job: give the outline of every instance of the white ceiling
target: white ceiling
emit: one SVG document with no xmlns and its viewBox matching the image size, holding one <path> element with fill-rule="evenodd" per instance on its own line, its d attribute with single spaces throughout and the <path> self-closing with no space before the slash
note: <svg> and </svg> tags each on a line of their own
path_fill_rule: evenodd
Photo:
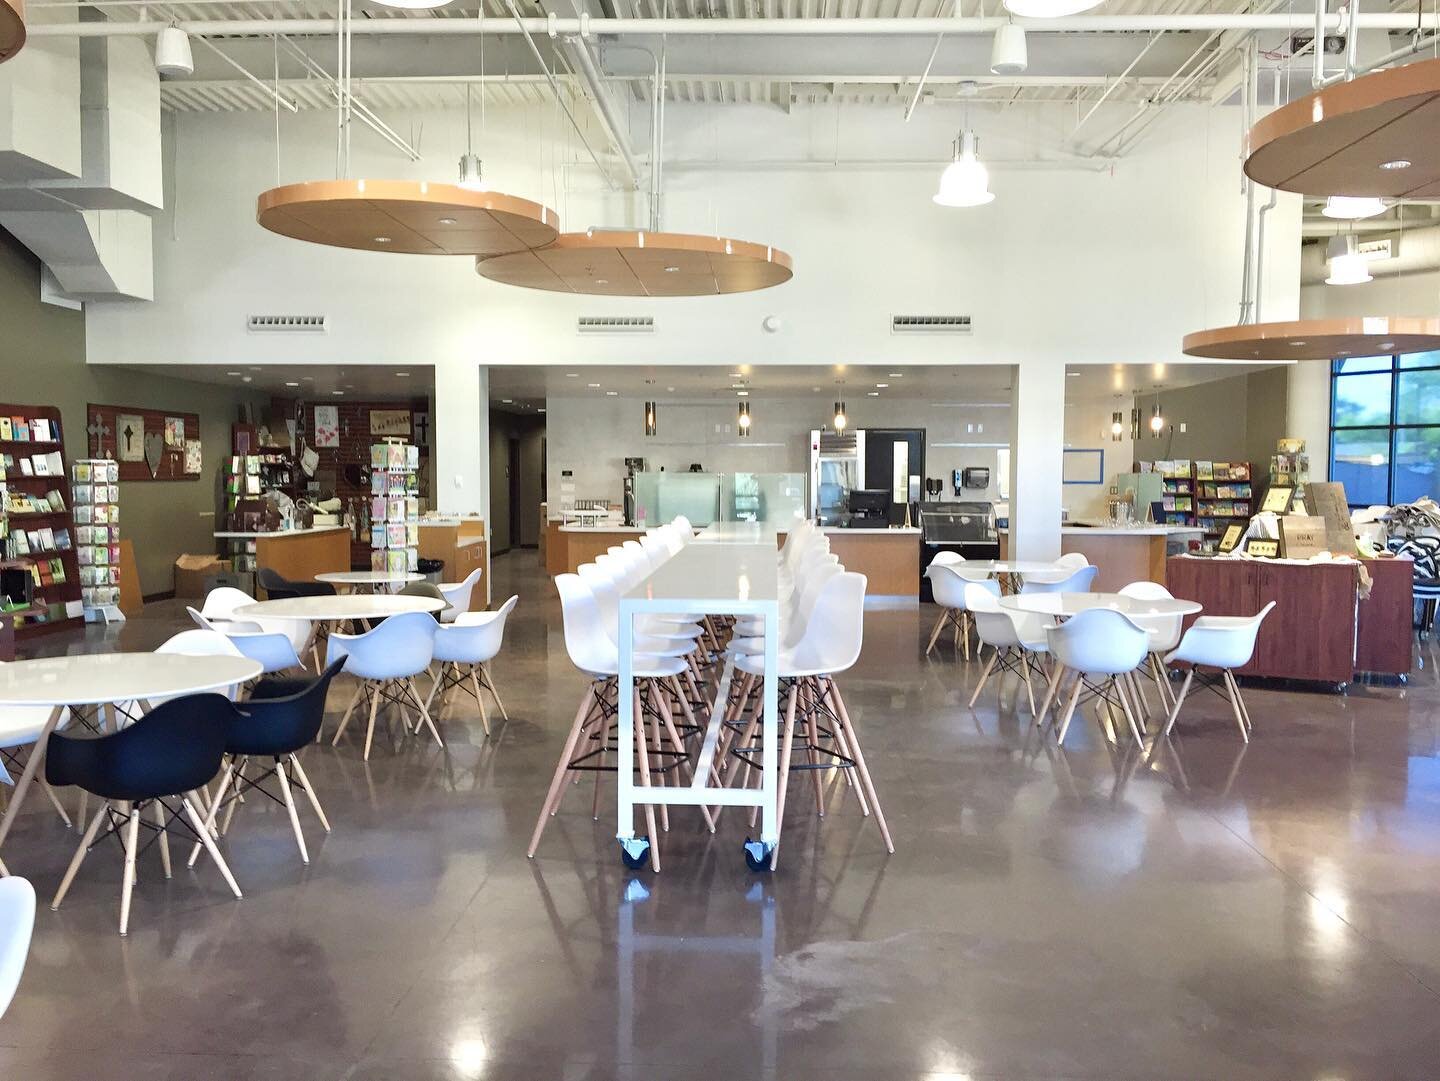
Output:
<svg viewBox="0 0 1440 1081">
<path fill-rule="evenodd" d="M 334 397 L 338 402 L 347 398 L 367 400 L 405 400 L 429 394 L 434 385 L 434 367 L 429 365 L 416 365 L 399 368 L 384 366 L 277 365 L 224 367 L 215 365 L 144 365 L 126 367 L 152 374 L 198 382 L 235 386 L 279 395 L 309 398 Z"/>
</svg>

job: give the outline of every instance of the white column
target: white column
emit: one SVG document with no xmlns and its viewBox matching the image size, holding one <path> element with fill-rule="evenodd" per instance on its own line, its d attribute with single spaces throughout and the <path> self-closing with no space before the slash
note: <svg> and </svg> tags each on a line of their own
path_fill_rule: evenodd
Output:
<svg viewBox="0 0 1440 1081">
<path fill-rule="evenodd" d="M 479 514 L 490 524 L 488 390 L 488 369 L 470 362 L 449 362 L 437 365 L 434 400 L 435 508 L 441 512 Z"/>
<path fill-rule="evenodd" d="M 1331 381 L 1329 363 L 1324 361 L 1303 361 L 1287 368 L 1287 410 L 1285 436 L 1304 439 L 1309 457 L 1309 477 L 1315 481 L 1326 481 L 1329 475 L 1329 437 Z M 1268 470 L 1268 462 L 1256 464 L 1258 470 Z"/>
<path fill-rule="evenodd" d="M 1012 415 L 1009 516 L 1010 528 L 1009 558 L 1025 560 L 1052 560 L 1060 556 L 1060 512 L 1062 504 L 1062 452 L 1064 443 L 1065 367 L 1062 359 L 1025 360 L 1012 369 Z"/>
</svg>

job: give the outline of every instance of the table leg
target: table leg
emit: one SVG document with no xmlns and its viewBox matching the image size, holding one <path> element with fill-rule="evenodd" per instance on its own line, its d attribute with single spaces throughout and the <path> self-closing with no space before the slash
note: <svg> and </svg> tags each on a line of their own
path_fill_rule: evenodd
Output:
<svg viewBox="0 0 1440 1081">
<path fill-rule="evenodd" d="M 633 773 L 637 723 L 642 723 L 634 708 L 633 647 L 633 614 L 623 611 L 619 620 L 617 702 L 619 712 L 616 754 L 617 758 L 617 837 L 629 863 L 643 857 L 645 852 L 636 842 L 634 827 Z"/>
<path fill-rule="evenodd" d="M 765 612 L 765 677 L 762 692 L 762 818 L 761 841 L 769 849 L 779 842 L 779 826 L 777 812 L 778 782 L 778 658 L 779 646 L 778 606 Z"/>
<path fill-rule="evenodd" d="M 43 761 L 49 737 L 56 727 L 65 709 L 64 705 L 57 705 L 53 709 L 29 755 L 24 769 L 16 784 L 9 805 L 0 821 L 0 846 L 2 846 L 22 805 L 30 785 Z M 8 876 L 9 871 L 0 866 L 0 872 Z"/>
</svg>

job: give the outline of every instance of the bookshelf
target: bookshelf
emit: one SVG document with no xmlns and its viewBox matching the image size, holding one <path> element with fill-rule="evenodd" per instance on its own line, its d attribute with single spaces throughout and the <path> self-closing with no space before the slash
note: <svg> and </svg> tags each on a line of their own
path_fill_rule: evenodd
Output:
<svg viewBox="0 0 1440 1081">
<path fill-rule="evenodd" d="M 118 498 L 119 462 L 111 459 L 79 459 L 72 464 L 72 487 L 76 550 L 85 618 L 92 622 L 121 622 L 126 618 L 120 609 L 120 520 Z"/>
<path fill-rule="evenodd" d="M 1256 505 L 1251 463 L 1244 462 L 1195 461 L 1195 489 L 1196 525 L 1205 530 L 1207 537 L 1220 537 L 1231 524 L 1244 525 L 1255 512 Z"/>
<path fill-rule="evenodd" d="M 398 440 L 371 445 L 371 569 L 376 571 L 415 572 L 418 567 L 419 521 L 418 478 L 419 447 Z"/>
<path fill-rule="evenodd" d="M 31 577 L 31 601 L 27 607 L 2 613 L 7 621 L 13 620 L 17 640 L 62 629 L 83 620 L 84 613 L 71 495 L 59 410 L 53 406 L 0 403 L 0 465 L 5 469 L 4 504 L 6 522 L 5 557 L 10 567 L 28 569 Z"/>
<path fill-rule="evenodd" d="M 1192 526 L 1196 525 L 1194 493 L 1194 480 L 1192 463 L 1186 459 L 1154 462 L 1154 471 L 1160 474 L 1162 482 L 1162 506 L 1165 525 Z"/>
</svg>

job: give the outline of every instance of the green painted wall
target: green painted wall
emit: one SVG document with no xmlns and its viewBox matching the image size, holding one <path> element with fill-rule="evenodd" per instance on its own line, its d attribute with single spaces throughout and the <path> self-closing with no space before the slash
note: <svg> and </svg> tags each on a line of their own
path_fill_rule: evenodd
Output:
<svg viewBox="0 0 1440 1081">
<path fill-rule="evenodd" d="M 44 304 L 39 299 L 40 262 L 8 233 L 0 228 L 0 402 L 57 405 L 61 411 L 67 460 L 86 455 L 86 405 L 93 403 L 195 412 L 200 418 L 205 470 L 197 480 L 121 484 L 121 534 L 133 541 L 143 593 L 149 595 L 173 589 L 173 562 L 183 552 L 212 552 L 220 465 L 230 446 L 230 426 L 242 401 L 264 402 L 261 395 L 240 394 L 227 387 L 86 364 L 84 313 Z"/>
</svg>

